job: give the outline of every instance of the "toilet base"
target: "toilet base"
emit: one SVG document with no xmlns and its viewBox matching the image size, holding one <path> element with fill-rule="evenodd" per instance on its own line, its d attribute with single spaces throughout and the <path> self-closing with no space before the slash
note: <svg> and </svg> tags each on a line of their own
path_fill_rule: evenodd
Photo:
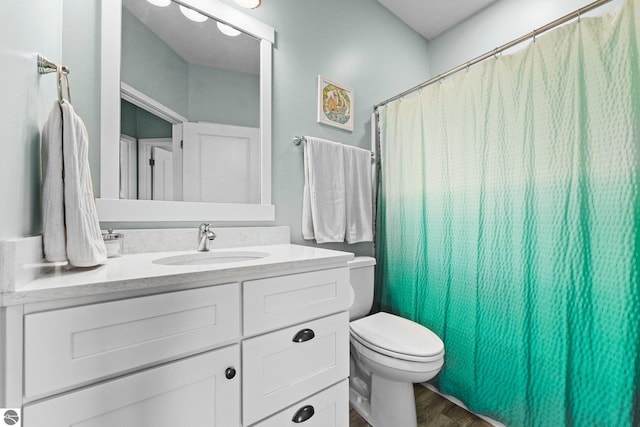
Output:
<svg viewBox="0 0 640 427">
<path fill-rule="evenodd" d="M 372 373 L 371 378 L 371 395 L 369 399 L 359 394 L 356 390 L 350 389 L 349 397 L 351 406 L 373 427 L 417 427 L 417 421 L 414 392 L 412 383 L 394 381 Z"/>
</svg>

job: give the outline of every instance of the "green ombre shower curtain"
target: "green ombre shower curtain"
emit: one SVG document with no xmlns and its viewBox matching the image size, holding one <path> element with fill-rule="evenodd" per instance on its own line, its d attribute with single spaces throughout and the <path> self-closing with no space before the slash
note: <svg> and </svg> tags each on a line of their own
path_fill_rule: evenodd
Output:
<svg viewBox="0 0 640 427">
<path fill-rule="evenodd" d="M 445 341 L 445 365 L 438 378 L 441 389 L 462 399 L 472 410 L 498 419 L 511 426 L 640 426 L 640 341 L 640 18 L 640 0 L 631 0 L 618 13 L 597 18 L 583 18 L 547 34 L 516 54 L 494 58 L 426 88 L 412 97 L 391 103 L 380 110 L 381 135 L 377 249 L 378 267 L 377 297 L 382 309 L 410 318 L 430 328 Z"/>
</svg>

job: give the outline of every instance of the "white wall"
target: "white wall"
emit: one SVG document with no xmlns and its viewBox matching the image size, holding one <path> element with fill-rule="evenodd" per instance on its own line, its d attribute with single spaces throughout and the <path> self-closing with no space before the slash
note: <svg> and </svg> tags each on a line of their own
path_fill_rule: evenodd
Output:
<svg viewBox="0 0 640 427">
<path fill-rule="evenodd" d="M 590 4 L 592 0 L 499 0 L 483 10 L 429 42 L 429 52 L 430 78 L 457 66 L 528 33 L 575 10 Z M 623 0 L 613 0 L 612 2 L 591 12 L 585 16 L 600 15 L 620 6 Z"/>
<path fill-rule="evenodd" d="M 40 130 L 57 96 L 55 73 L 41 76 L 37 73 L 36 54 L 41 53 L 53 61 L 60 61 L 61 52 L 62 0 L 22 0 L 18 1 L 1 1 L 0 6 L 0 58 L 2 82 L 2 101 L 0 105 L 0 215 L 0 239 L 11 238 L 41 233 L 40 192 Z"/>
</svg>

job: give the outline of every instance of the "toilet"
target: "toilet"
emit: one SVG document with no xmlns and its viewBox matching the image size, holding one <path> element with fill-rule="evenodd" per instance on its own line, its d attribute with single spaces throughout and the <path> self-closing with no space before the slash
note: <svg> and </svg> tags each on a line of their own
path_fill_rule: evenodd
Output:
<svg viewBox="0 0 640 427">
<path fill-rule="evenodd" d="M 375 259 L 370 257 L 358 257 L 349 262 L 351 289 L 351 304 L 349 309 L 351 361 L 349 396 L 351 406 L 373 427 L 417 427 L 413 384 L 430 380 L 438 374 L 444 364 L 444 344 L 437 335 L 425 327 L 407 319 L 385 312 L 368 315 L 373 303 Z"/>
</svg>

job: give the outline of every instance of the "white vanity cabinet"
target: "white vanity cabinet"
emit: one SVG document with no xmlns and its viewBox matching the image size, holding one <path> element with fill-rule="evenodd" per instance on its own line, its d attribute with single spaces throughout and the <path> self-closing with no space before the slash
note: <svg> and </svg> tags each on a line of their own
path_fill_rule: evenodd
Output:
<svg viewBox="0 0 640 427">
<path fill-rule="evenodd" d="M 243 340 L 242 347 L 243 389 L 243 425 L 251 425 L 347 378 L 349 374 L 349 321 L 347 309 L 349 304 L 349 272 L 347 268 L 335 269 L 243 282 L 244 326 L 245 337 L 260 334 Z M 321 425 L 325 427 L 336 425 L 348 427 L 348 410 L 337 412 L 342 423 L 314 424 L 325 416 L 315 415 L 316 409 L 311 405 L 303 418 L 306 425 Z M 348 393 L 337 387 L 327 398 L 348 403 Z"/>
<path fill-rule="evenodd" d="M 232 283 L 215 286 L 26 314 L 24 320 L 24 398 L 30 402 L 23 407 L 24 427 L 108 426 L 154 427 L 182 425 L 197 426 L 240 426 L 240 420 L 240 296 L 240 283 Z M 205 350 L 221 346 L 225 347 L 210 351 Z"/>
<path fill-rule="evenodd" d="M 186 291 L 172 292 L 142 297 L 27 314 L 24 320 L 24 395 L 27 400 L 32 400 L 63 391 L 114 375 L 197 352 L 240 339 L 240 290 L 238 282 Z"/>
<path fill-rule="evenodd" d="M 314 395 L 308 397 L 297 403 L 256 424 L 251 427 L 293 427 L 297 426 L 312 427 L 348 427 L 349 423 L 346 415 L 349 411 L 348 388 L 348 379 L 343 381 Z"/>
<path fill-rule="evenodd" d="M 11 349 L 14 361 L 21 360 L 21 375 L 12 375 L 10 402 L 22 402 L 22 427 L 172 427 L 176 425 L 195 427 L 305 426 L 348 427 L 349 333 L 348 329 L 349 269 L 337 262 L 327 268 L 314 270 L 312 266 L 291 270 L 272 268 L 267 275 L 256 268 L 246 280 L 241 272 L 227 275 L 225 280 L 207 272 L 193 280 L 188 274 L 171 277 L 175 282 L 160 292 L 151 288 L 132 297 L 118 291 L 77 299 L 27 303 L 12 310 L 12 324 L 19 325 Z"/>
<path fill-rule="evenodd" d="M 237 375 L 229 379 L 225 375 L 226 367 L 239 365 L 239 345 L 233 345 L 116 379 L 26 406 L 23 410 L 24 425 L 30 427 L 105 427 L 109 426 L 128 427 L 173 427 L 177 425 L 192 426 L 227 427 L 240 425 L 240 382 Z"/>
</svg>

